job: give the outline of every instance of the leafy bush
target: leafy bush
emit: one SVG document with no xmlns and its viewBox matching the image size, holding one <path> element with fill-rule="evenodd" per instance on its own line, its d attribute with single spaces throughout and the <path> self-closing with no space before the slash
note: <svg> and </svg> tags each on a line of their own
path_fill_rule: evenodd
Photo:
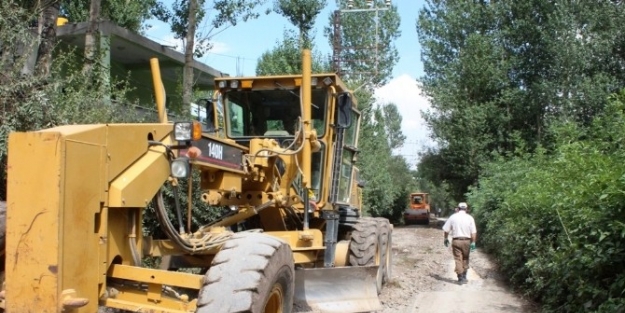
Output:
<svg viewBox="0 0 625 313">
<path fill-rule="evenodd" d="M 486 249 L 497 252 L 496 256 L 503 270 L 513 283 L 527 294 L 543 303 L 545 312 L 622 312 L 625 308 L 625 151 L 625 92 L 612 98 L 604 113 L 599 115 L 588 128 L 582 128 L 570 123 L 563 123 L 553 128 L 553 135 L 558 143 L 554 152 L 548 154 L 540 150 L 533 154 L 500 159 L 488 165 L 478 187 L 470 191 L 468 200 L 472 203 L 481 234 L 480 242 Z"/>
<path fill-rule="evenodd" d="M 29 55 L 28 51 L 36 47 L 29 46 L 38 41 L 33 40 L 31 29 L 22 21 L 37 20 L 35 16 L 8 1 L 0 4 L 0 42 L 0 99 L 0 199 L 6 199 L 6 163 L 8 134 L 13 131 L 29 131 L 69 124 L 99 123 L 133 121 L 139 120 L 133 109 L 119 103 L 125 103 L 125 94 L 130 89 L 125 81 L 113 81 L 114 90 L 96 87 L 100 84 L 85 84 L 88 78 L 81 70 L 83 62 L 72 53 L 66 53 L 55 56 L 50 76 L 24 74 L 22 70 L 27 63 Z M 91 77 L 99 77 L 104 69 L 100 68 Z M 104 99 L 116 99 L 111 105 Z"/>
</svg>

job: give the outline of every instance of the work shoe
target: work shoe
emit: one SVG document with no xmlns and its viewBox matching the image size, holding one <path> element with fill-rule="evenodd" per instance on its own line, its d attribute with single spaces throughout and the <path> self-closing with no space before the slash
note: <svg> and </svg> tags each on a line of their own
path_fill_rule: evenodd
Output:
<svg viewBox="0 0 625 313">
<path fill-rule="evenodd" d="M 468 282 L 464 273 L 463 274 L 459 274 L 457 275 L 458 277 L 458 284 L 466 284 Z"/>
</svg>

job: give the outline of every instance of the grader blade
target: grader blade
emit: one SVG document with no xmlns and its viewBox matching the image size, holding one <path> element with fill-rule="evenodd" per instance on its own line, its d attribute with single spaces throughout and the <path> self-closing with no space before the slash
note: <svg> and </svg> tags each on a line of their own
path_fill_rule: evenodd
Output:
<svg viewBox="0 0 625 313">
<path fill-rule="evenodd" d="M 376 277 L 379 266 L 367 266 L 365 267 L 345 267 L 300 269 L 296 270 L 295 281 L 295 303 L 300 306 L 307 306 L 311 309 L 326 312 L 367 312 L 381 310 L 381 304 L 378 297 L 376 283 Z"/>
</svg>

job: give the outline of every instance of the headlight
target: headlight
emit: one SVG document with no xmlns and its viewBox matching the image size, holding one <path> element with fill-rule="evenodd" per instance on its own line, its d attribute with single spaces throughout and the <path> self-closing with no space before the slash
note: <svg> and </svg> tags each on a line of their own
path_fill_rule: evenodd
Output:
<svg viewBox="0 0 625 313">
<path fill-rule="evenodd" d="M 237 89 L 239 86 L 239 81 L 235 80 L 231 81 L 230 82 L 230 88 L 235 89 Z"/>
<path fill-rule="evenodd" d="M 218 87 L 221 88 L 225 88 L 227 85 L 227 81 L 222 81 L 224 80 L 220 81 L 219 80 Z"/>
<path fill-rule="evenodd" d="M 185 157 L 181 157 L 176 159 L 172 161 L 171 166 L 171 175 L 176 178 L 184 178 L 188 177 L 190 172 L 190 168 L 189 159 Z"/>
<path fill-rule="evenodd" d="M 190 141 L 192 138 L 193 124 L 190 122 L 179 122 L 174 124 L 174 136 L 175 140 L 180 141 Z"/>
<path fill-rule="evenodd" d="M 186 141 L 197 140 L 201 139 L 202 133 L 202 124 L 196 121 L 192 122 L 176 122 L 174 125 L 174 139 L 177 141 Z"/>
</svg>

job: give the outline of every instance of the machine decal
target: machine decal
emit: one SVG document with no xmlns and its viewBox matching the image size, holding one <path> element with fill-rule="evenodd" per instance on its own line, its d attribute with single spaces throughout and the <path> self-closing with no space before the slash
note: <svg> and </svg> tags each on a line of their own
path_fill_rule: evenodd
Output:
<svg viewBox="0 0 625 313">
<path fill-rule="evenodd" d="M 215 158 L 216 159 L 223 160 L 223 146 L 217 143 L 211 142 L 209 142 L 207 146 L 208 146 L 209 152 L 209 157 Z"/>
<path fill-rule="evenodd" d="M 242 157 L 244 152 L 242 150 L 205 137 L 201 139 L 193 142 L 192 145 L 200 149 L 202 154 L 196 158 L 199 161 L 238 170 L 243 170 Z M 185 155 L 188 150 L 184 149 L 180 151 L 180 155 Z"/>
</svg>

